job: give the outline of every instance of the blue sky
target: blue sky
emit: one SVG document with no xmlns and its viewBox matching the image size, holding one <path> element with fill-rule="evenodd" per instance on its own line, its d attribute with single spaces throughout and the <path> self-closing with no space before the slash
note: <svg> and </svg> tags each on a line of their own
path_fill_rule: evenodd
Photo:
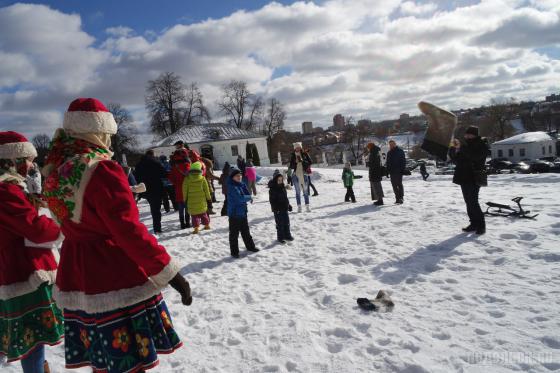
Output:
<svg viewBox="0 0 560 373">
<path fill-rule="evenodd" d="M 129 27 L 139 34 L 143 34 L 147 31 L 154 31 L 158 33 L 167 28 L 178 23 L 187 24 L 195 23 L 210 18 L 221 18 L 239 10 L 255 10 L 270 2 L 262 0 L 216 0 L 202 1 L 180 0 L 89 0 L 85 1 L 77 0 L 64 0 L 62 1 L 25 1 L 25 3 L 47 5 L 54 9 L 67 13 L 78 13 L 82 17 L 83 29 L 90 34 L 96 37 L 98 41 L 103 40 L 106 36 L 105 30 L 110 27 L 121 26 Z M 0 7 L 8 6 L 18 1 L 0 1 Z M 275 0 L 279 3 L 286 4 L 294 3 L 293 1 Z"/>
</svg>

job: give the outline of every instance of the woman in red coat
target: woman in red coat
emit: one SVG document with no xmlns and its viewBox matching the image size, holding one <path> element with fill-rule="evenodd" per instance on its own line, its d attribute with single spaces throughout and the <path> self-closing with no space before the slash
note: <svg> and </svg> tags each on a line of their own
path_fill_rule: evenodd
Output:
<svg viewBox="0 0 560 373">
<path fill-rule="evenodd" d="M 60 236 L 60 229 L 53 220 L 45 216 L 39 216 L 37 208 L 40 202 L 28 193 L 25 178 L 37 153 L 34 147 L 21 135 L 15 132 L 0 132 L 0 333 L 0 355 L 6 355 L 8 362 L 21 360 L 24 372 L 43 372 L 45 362 L 44 357 L 44 344 L 51 345 L 60 343 L 63 335 L 62 315 L 52 299 L 51 292 L 56 274 L 57 264 L 52 251 L 39 246 L 47 247 Z"/>
<path fill-rule="evenodd" d="M 185 200 L 183 197 L 183 182 L 186 176 L 188 175 L 190 167 L 190 161 L 186 150 L 177 150 L 171 157 L 171 170 L 168 177 L 169 181 L 174 185 L 175 191 L 175 196 L 178 209 L 181 229 L 190 228 L 190 216 L 186 211 Z"/>
<path fill-rule="evenodd" d="M 139 220 L 139 214 L 125 174 L 118 164 L 110 160 L 110 136 L 118 131 L 115 121 L 102 103 L 94 99 L 78 99 L 72 102 L 64 119 L 63 129 L 57 130 L 53 139 L 44 170 L 47 176 L 44 191 L 49 207 L 60 223 L 65 240 L 62 246 L 60 263 L 54 293 L 57 303 L 64 310 L 66 368 L 89 366 L 95 371 L 110 372 L 135 372 L 153 368 L 158 362 L 158 354 L 171 353 L 182 345 L 173 327 L 168 310 L 160 292 L 168 283 L 181 293 L 183 304 L 189 305 L 192 301 L 188 284 L 178 272 L 179 267 Z"/>
</svg>

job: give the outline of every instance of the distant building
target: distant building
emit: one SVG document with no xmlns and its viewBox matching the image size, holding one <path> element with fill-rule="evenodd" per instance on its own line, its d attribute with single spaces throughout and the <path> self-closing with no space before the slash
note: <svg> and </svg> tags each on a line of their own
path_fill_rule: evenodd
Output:
<svg viewBox="0 0 560 373">
<path fill-rule="evenodd" d="M 399 119 L 400 129 L 402 130 L 406 130 L 409 128 L 410 120 L 410 115 L 406 113 L 404 113 L 400 115 Z"/>
<path fill-rule="evenodd" d="M 313 126 L 312 122 L 308 122 L 303 122 L 302 124 L 302 128 L 303 134 L 308 134 L 313 132 Z"/>
<path fill-rule="evenodd" d="M 162 140 L 154 146 L 152 148 L 158 157 L 162 155 L 169 156 L 175 149 L 173 145 L 176 141 L 181 140 L 193 150 L 195 150 L 205 157 L 213 160 L 216 168 L 222 168 L 225 161 L 231 164 L 235 164 L 238 154 L 246 159 L 246 146 L 248 143 L 256 146 L 259 156 L 261 165 L 264 166 L 271 164 L 268 157 L 268 147 L 266 137 L 256 133 L 238 128 L 233 125 L 221 123 L 214 123 L 203 125 L 191 125 L 182 128 L 174 134 Z"/>
<path fill-rule="evenodd" d="M 550 102 L 560 101 L 560 94 L 552 94 L 550 95 L 545 97 L 545 101 Z"/>
<path fill-rule="evenodd" d="M 345 126 L 345 117 L 340 114 L 336 114 L 333 118 L 333 125 L 334 129 L 339 130 L 343 130 Z"/>
<path fill-rule="evenodd" d="M 544 132 L 527 132 L 496 142 L 491 145 L 492 158 L 500 158 L 515 162 L 526 160 L 535 160 L 540 158 L 551 157 L 555 156 L 556 152 L 556 140 L 546 133 Z"/>
<path fill-rule="evenodd" d="M 364 127 L 371 128 L 372 126 L 372 121 L 368 119 L 360 119 L 359 121 L 358 119 L 357 125 L 360 127 Z"/>
<path fill-rule="evenodd" d="M 324 129 L 321 127 L 314 127 L 312 132 L 315 134 L 318 134 L 324 132 Z"/>
</svg>

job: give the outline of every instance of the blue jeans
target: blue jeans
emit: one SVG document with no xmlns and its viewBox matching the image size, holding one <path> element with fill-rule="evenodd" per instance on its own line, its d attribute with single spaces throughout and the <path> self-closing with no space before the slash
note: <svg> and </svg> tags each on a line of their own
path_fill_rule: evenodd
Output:
<svg viewBox="0 0 560 373">
<path fill-rule="evenodd" d="M 44 345 L 38 346 L 29 354 L 23 359 L 21 361 L 21 365 L 24 373 L 44 373 L 45 352 Z"/>
<path fill-rule="evenodd" d="M 292 180 L 294 188 L 296 195 L 296 201 L 298 206 L 302 205 L 301 204 L 301 192 L 303 192 L 304 200 L 306 205 L 309 205 L 309 177 L 308 175 L 304 175 L 304 186 L 302 189 L 301 187 L 299 179 L 294 173 L 292 176 Z"/>
</svg>

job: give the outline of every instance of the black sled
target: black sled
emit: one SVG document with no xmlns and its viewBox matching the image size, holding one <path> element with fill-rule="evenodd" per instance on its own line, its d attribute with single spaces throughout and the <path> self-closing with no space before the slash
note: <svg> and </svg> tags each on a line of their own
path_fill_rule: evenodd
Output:
<svg viewBox="0 0 560 373">
<path fill-rule="evenodd" d="M 519 218 L 534 219 L 540 214 L 529 215 L 530 211 L 525 211 L 522 207 L 520 202 L 524 197 L 516 197 L 511 200 L 516 203 L 519 209 L 517 209 L 508 205 L 500 204 L 492 202 L 486 202 L 488 207 L 485 214 L 491 216 L 498 216 Z"/>
</svg>

